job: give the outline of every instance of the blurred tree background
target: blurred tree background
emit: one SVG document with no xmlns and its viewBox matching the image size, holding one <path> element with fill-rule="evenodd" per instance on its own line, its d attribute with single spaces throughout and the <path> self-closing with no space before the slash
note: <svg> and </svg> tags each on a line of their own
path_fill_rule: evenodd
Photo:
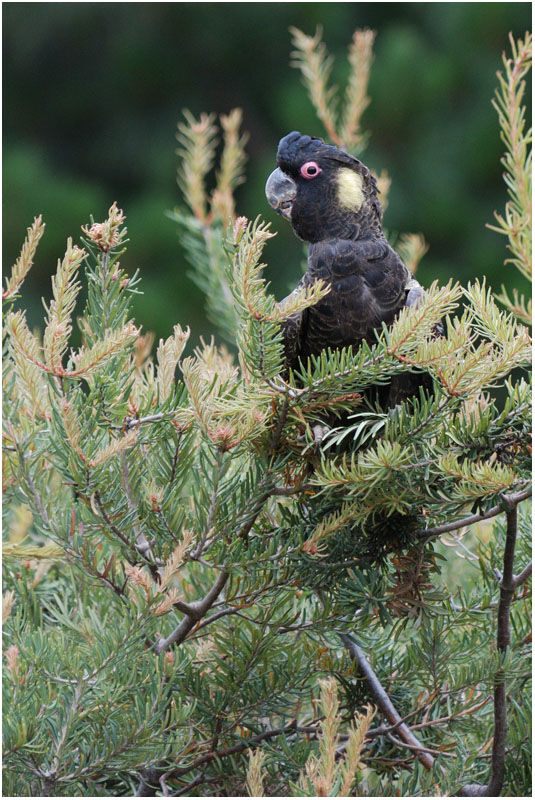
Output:
<svg viewBox="0 0 535 800">
<path fill-rule="evenodd" d="M 273 166 L 278 139 L 292 129 L 323 136 L 297 71 L 289 69 L 292 24 L 311 35 L 319 23 L 335 62 L 334 81 L 344 85 L 345 53 L 355 27 L 370 27 L 378 31 L 369 92 L 372 100 L 363 120 L 372 137 L 363 160 L 377 172 L 386 167 L 393 181 L 384 223 L 390 232 L 422 232 L 431 246 L 417 273 L 423 285 L 452 275 L 463 282 L 484 274 L 496 289 L 503 281 L 504 238 L 484 228 L 506 199 L 499 161 L 503 151 L 496 114 L 491 102 L 509 31 L 518 37 L 531 26 L 531 3 L 7 3 L 3 4 L 4 68 L 4 263 L 8 265 L 16 259 L 27 227 L 39 212 L 48 225 L 31 278 L 23 293 L 31 324 L 37 322 L 41 296 L 48 297 L 57 255 L 91 215 L 102 220 L 114 199 L 127 213 L 131 242 L 124 266 L 131 273 L 141 268 L 143 293 L 134 303 L 136 321 L 159 336 L 168 336 L 174 322 L 192 326 L 192 343 L 210 332 L 200 292 L 190 279 L 175 225 L 164 213 L 181 202 L 176 184 L 175 131 L 182 110 L 227 112 L 236 105 L 244 109 L 244 128 L 250 132 L 248 181 L 238 192 L 238 213 L 270 219 L 279 234 L 267 247 L 268 272 L 276 297 L 281 298 L 300 276 L 301 247 L 284 221 L 275 218 L 264 198 L 263 185 Z M 512 268 L 506 284 L 521 287 L 521 279 Z"/>
</svg>

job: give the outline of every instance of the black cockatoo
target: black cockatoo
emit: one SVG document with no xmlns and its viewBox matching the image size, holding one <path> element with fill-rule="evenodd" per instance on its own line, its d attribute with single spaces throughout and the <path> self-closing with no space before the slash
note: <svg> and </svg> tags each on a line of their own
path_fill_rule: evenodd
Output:
<svg viewBox="0 0 535 800">
<path fill-rule="evenodd" d="M 315 305 L 290 317 L 284 324 L 284 338 L 286 369 L 296 368 L 299 363 L 329 347 L 333 349 L 359 344 L 363 339 L 372 345 L 376 340 L 374 332 L 384 322 L 390 324 L 402 307 L 418 303 L 425 293 L 387 241 L 382 230 L 382 211 L 377 195 L 377 184 L 369 169 L 357 159 L 320 139 L 293 131 L 280 140 L 277 155 L 277 167 L 267 179 L 266 194 L 269 204 L 290 222 L 297 237 L 310 243 L 307 270 L 297 287 L 310 284 L 319 277 L 331 286 L 331 291 Z M 408 374 L 392 382 L 388 396 L 381 401 L 390 406 L 415 393 L 422 377 Z"/>
</svg>

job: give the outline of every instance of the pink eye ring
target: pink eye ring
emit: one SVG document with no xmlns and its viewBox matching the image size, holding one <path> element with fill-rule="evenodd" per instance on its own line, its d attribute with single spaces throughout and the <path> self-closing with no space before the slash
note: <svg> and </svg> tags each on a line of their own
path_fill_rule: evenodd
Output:
<svg viewBox="0 0 535 800">
<path fill-rule="evenodd" d="M 301 176 L 307 179 L 311 179 L 315 177 L 323 171 L 315 161 L 310 161 L 303 164 L 300 169 Z"/>
</svg>

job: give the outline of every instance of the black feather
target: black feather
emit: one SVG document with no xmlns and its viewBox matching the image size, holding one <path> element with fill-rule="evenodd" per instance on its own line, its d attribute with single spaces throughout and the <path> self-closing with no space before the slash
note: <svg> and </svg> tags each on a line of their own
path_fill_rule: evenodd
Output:
<svg viewBox="0 0 535 800">
<path fill-rule="evenodd" d="M 314 306 L 289 318 L 283 327 L 287 369 L 295 369 L 310 356 L 317 356 L 326 348 L 336 349 L 366 341 L 372 345 L 376 340 L 375 332 L 385 323 L 390 325 L 409 297 L 409 304 L 416 304 L 424 293 L 383 235 L 381 207 L 377 195 L 377 184 L 369 169 L 357 159 L 345 152 L 316 138 L 293 131 L 280 140 L 277 155 L 277 166 L 295 182 L 296 192 L 291 211 L 291 223 L 296 235 L 310 243 L 307 270 L 297 288 L 311 284 L 319 277 L 332 286 L 330 293 Z M 337 176 L 339 170 L 349 168 L 361 176 L 363 203 L 355 209 L 341 205 L 339 196 L 340 186 Z M 410 373 L 393 381 L 387 403 L 391 405 L 419 391 L 423 376 Z M 311 180 L 301 173 L 301 166 L 314 160 L 322 172 Z"/>
</svg>

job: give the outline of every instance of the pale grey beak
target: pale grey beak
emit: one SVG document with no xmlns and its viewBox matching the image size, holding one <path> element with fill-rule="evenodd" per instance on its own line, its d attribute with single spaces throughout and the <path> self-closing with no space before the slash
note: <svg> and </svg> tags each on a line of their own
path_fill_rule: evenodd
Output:
<svg viewBox="0 0 535 800">
<path fill-rule="evenodd" d="M 265 190 L 267 199 L 270 205 L 275 211 L 283 216 L 288 220 L 291 220 L 291 216 L 292 204 L 296 196 L 297 191 L 297 187 L 294 181 L 279 168 L 276 168 L 270 175 L 266 183 Z"/>
</svg>

